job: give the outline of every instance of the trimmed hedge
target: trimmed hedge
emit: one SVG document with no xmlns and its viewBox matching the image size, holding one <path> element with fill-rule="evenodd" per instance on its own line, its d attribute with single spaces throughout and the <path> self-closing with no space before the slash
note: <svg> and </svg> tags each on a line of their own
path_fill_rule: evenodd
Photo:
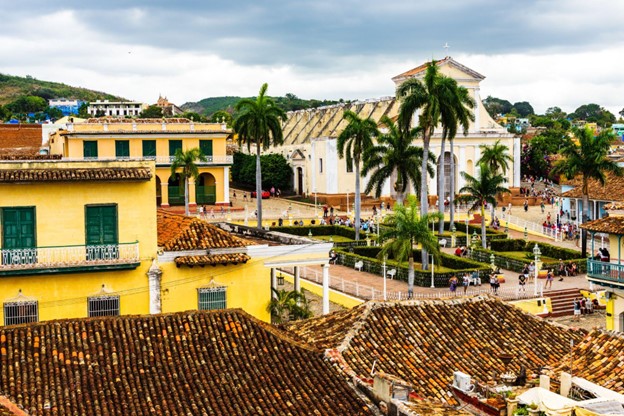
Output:
<svg viewBox="0 0 624 416">
<path fill-rule="evenodd" d="M 349 227 L 336 225 L 309 225 L 307 226 L 293 226 L 271 227 L 270 230 L 273 231 L 302 236 L 308 236 L 311 230 L 313 236 L 324 236 L 337 235 L 352 239 L 355 239 L 355 233 L 354 229 Z M 365 238 L 364 233 L 360 233 L 361 239 Z"/>
</svg>

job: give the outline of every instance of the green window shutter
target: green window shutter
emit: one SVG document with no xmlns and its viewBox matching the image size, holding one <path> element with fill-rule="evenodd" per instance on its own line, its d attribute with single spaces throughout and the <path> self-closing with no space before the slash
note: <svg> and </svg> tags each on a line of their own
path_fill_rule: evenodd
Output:
<svg viewBox="0 0 624 416">
<path fill-rule="evenodd" d="M 83 157 L 86 158 L 98 158 L 98 150 L 97 141 L 83 141 Z"/>
<path fill-rule="evenodd" d="M 205 156 L 213 156 L 213 141 L 211 140 L 200 140 L 200 149 Z"/>
<path fill-rule="evenodd" d="M 36 247 L 35 226 L 35 207 L 25 207 L 23 208 L 6 208 L 2 209 L 2 247 L 5 249 L 12 249 L 31 248 Z"/>
<path fill-rule="evenodd" d="M 85 225 L 86 233 L 86 245 L 113 245 L 118 243 L 117 222 L 117 205 L 106 205 L 104 206 L 86 206 L 86 213 Z"/>
<path fill-rule="evenodd" d="M 143 157 L 155 157 L 156 155 L 156 141 L 154 140 L 143 140 L 142 143 Z"/>
<path fill-rule="evenodd" d="M 116 140 L 115 143 L 115 147 L 116 157 L 121 158 L 128 157 L 130 156 L 129 145 L 129 141 L 127 140 Z"/>
<path fill-rule="evenodd" d="M 198 288 L 198 309 L 202 310 L 227 309 L 226 293 L 227 287 L 212 287 L 208 288 Z"/>
<path fill-rule="evenodd" d="M 169 140 L 169 156 L 175 156 L 175 154 L 178 149 L 182 149 L 182 140 Z"/>
</svg>

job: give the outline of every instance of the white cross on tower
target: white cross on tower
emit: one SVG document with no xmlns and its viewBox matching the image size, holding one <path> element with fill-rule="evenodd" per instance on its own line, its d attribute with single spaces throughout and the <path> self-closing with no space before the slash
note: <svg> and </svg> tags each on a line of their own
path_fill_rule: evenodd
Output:
<svg viewBox="0 0 624 416">
<path fill-rule="evenodd" d="M 445 55 L 448 56 L 448 51 L 450 47 L 451 46 L 447 43 L 449 42 L 445 42 L 445 45 L 444 43 L 443 47 L 445 50 Z"/>
</svg>

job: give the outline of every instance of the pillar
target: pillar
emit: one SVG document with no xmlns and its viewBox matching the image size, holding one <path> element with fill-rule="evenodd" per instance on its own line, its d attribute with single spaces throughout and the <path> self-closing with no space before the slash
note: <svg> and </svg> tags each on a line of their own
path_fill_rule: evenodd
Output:
<svg viewBox="0 0 624 416">
<path fill-rule="evenodd" d="M 454 145 L 459 148 L 459 155 L 458 166 L 455 167 L 456 174 L 458 178 L 458 185 L 455 190 L 457 194 L 458 190 L 465 186 L 465 180 L 459 172 L 468 172 L 467 170 L 466 149 L 465 145 L 458 145 L 460 146 Z"/>
<path fill-rule="evenodd" d="M 299 266 L 295 266 L 294 269 L 294 290 L 297 292 L 301 292 L 300 275 L 300 268 Z"/>
<path fill-rule="evenodd" d="M 168 181 L 164 181 L 166 182 L 161 182 L 161 207 L 169 207 L 168 196 Z"/>
<path fill-rule="evenodd" d="M 276 296 L 274 292 L 274 290 L 277 290 L 277 279 L 276 272 L 275 268 L 271 268 L 271 296 L 272 298 L 276 298 Z"/>
<path fill-rule="evenodd" d="M 521 183 L 521 138 L 517 137 L 513 139 L 513 160 L 514 158 L 513 165 L 514 169 L 513 170 L 513 187 L 520 187 Z"/>
<path fill-rule="evenodd" d="M 158 265 L 157 260 L 153 259 L 151 267 L 147 273 L 149 285 L 149 304 L 150 314 L 155 314 L 162 313 L 161 296 L 161 283 L 162 271 Z"/>
<path fill-rule="evenodd" d="M 565 372 L 561 372 L 560 381 L 560 395 L 565 396 L 563 397 L 568 397 L 570 390 L 572 386 L 572 375 L 569 373 Z"/>
<path fill-rule="evenodd" d="M 197 206 L 196 199 L 196 187 L 195 180 L 193 177 L 189 177 L 188 180 L 189 205 L 189 208 L 193 208 Z"/>
<path fill-rule="evenodd" d="M 223 178 L 223 193 L 224 191 L 223 201 L 224 203 L 229 204 L 230 200 L 229 189 L 229 180 L 230 176 L 229 171 L 229 166 L 226 166 L 222 169 L 224 169 Z"/>
<path fill-rule="evenodd" d="M 323 285 L 322 283 L 323 288 L 322 311 L 323 314 L 329 314 L 329 264 L 324 264 L 323 267 Z"/>
</svg>

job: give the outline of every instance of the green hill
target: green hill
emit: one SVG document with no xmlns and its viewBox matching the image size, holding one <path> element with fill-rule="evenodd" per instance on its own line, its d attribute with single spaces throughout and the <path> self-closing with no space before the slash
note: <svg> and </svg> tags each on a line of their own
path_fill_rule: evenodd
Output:
<svg viewBox="0 0 624 416">
<path fill-rule="evenodd" d="M 237 102 L 243 97 L 229 96 L 222 97 L 212 97 L 203 99 L 197 102 L 187 102 L 180 107 L 186 111 L 196 112 L 203 115 L 209 116 L 219 110 L 232 111 Z M 326 105 L 336 104 L 343 101 L 327 100 L 319 100 L 313 99 L 307 100 L 299 98 L 293 94 L 288 94 L 283 97 L 272 97 L 275 101 L 277 105 L 286 111 L 293 111 L 308 108 L 314 108 Z"/>
<path fill-rule="evenodd" d="M 54 98 L 58 98 L 77 99 L 90 102 L 98 99 L 119 100 L 126 100 L 123 98 L 119 97 L 103 92 L 78 87 L 74 87 L 61 83 L 46 81 L 41 81 L 29 76 L 23 77 L 0 74 L 0 105 L 5 105 L 23 96 L 38 96 L 47 100 Z"/>
</svg>

